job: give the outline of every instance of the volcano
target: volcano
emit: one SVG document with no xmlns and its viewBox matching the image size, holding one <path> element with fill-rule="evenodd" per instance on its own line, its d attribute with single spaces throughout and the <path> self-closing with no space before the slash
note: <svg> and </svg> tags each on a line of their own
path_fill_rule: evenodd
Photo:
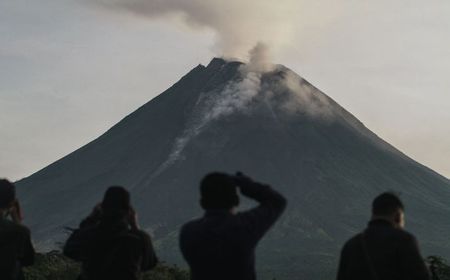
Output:
<svg viewBox="0 0 450 280">
<path fill-rule="evenodd" d="M 52 249 L 67 238 L 64 227 L 75 227 L 101 199 L 106 188 L 111 185 L 122 185 L 130 190 L 143 227 L 152 234 L 159 257 L 170 263 L 183 263 L 178 248 L 178 232 L 181 225 L 192 218 L 203 214 L 199 205 L 198 184 L 202 177 L 210 171 L 242 172 L 262 182 L 270 184 L 288 198 L 289 205 L 281 219 L 260 244 L 257 253 L 257 269 L 261 279 L 334 279 L 340 249 L 344 241 L 365 227 L 370 215 L 370 205 L 373 198 L 383 191 L 399 192 L 406 206 L 407 229 L 417 236 L 425 255 L 435 254 L 450 258 L 447 235 L 450 231 L 450 181 L 408 157 L 378 137 L 347 111 L 304 79 L 282 65 L 278 65 L 265 72 L 255 72 L 247 64 L 215 58 L 206 66 L 198 65 L 173 86 L 126 117 L 98 138 L 72 153 L 17 183 L 19 193 L 26 215 L 26 224 L 30 226 L 36 243 L 41 250 Z M 243 201 L 242 208 L 251 207 L 252 201 Z"/>
</svg>

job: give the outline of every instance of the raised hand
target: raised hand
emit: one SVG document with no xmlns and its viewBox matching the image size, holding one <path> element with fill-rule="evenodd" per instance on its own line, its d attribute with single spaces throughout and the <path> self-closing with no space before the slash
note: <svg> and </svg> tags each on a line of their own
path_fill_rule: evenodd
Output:
<svg viewBox="0 0 450 280">
<path fill-rule="evenodd" d="M 254 182 L 251 178 L 243 174 L 242 172 L 238 171 L 234 177 L 233 177 L 235 184 L 239 187 L 245 186 L 251 184 L 255 183 Z"/>
</svg>

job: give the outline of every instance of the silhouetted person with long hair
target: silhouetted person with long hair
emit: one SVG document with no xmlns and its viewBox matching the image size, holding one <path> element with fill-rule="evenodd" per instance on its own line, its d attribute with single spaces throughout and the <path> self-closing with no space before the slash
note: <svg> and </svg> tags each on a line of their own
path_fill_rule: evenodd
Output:
<svg viewBox="0 0 450 280">
<path fill-rule="evenodd" d="M 32 265 L 34 261 L 35 252 L 31 241 L 29 229 L 21 224 L 22 222 L 22 215 L 20 206 L 17 198 L 16 197 L 15 187 L 12 183 L 5 179 L 0 179 L 0 280 L 20 280 L 24 279 L 23 276 L 22 267 Z"/>
<path fill-rule="evenodd" d="M 140 279 L 142 271 L 148 270 L 154 267 L 157 263 L 157 259 L 149 235 L 139 229 L 138 225 L 137 216 L 130 203 L 130 193 L 122 187 L 118 186 L 109 187 L 105 194 L 102 203 L 96 206 L 91 214 L 81 222 L 80 228 L 74 231 L 67 241 L 64 248 L 64 254 L 73 259 L 82 262 L 82 271 L 79 279 L 86 280 L 131 280 Z"/>
<path fill-rule="evenodd" d="M 202 218 L 192 221 L 184 225 L 180 234 L 180 247 L 183 255 L 190 267 L 192 280 L 256 280 L 255 267 L 255 249 L 258 242 L 281 215 L 286 205 L 286 199 L 269 186 L 256 182 L 240 173 L 236 176 L 232 176 L 222 173 L 212 173 L 204 177 L 200 185 L 201 198 L 200 203 L 205 210 L 205 214 Z M 236 189 L 239 188 L 241 194 L 258 202 L 258 206 L 245 212 L 237 213 L 236 208 L 239 204 L 239 197 Z"/>
<path fill-rule="evenodd" d="M 367 227 L 363 232 L 350 239 L 344 246 L 342 250 L 337 279 L 343 280 L 429 280 L 430 276 L 423 259 L 420 253 L 416 239 L 413 235 L 404 230 L 404 206 L 398 197 L 391 193 L 384 193 L 375 198 L 372 207 L 372 218 Z"/>
</svg>

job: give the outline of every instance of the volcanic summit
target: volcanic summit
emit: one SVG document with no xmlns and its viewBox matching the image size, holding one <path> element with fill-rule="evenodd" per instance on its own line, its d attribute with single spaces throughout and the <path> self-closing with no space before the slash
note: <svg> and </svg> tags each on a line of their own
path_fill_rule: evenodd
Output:
<svg viewBox="0 0 450 280">
<path fill-rule="evenodd" d="M 41 249 L 51 249 L 67 237 L 63 227 L 75 227 L 101 198 L 105 189 L 111 185 L 122 185 L 130 190 L 142 224 L 153 236 L 158 254 L 163 261 L 181 263 L 177 242 L 178 230 L 183 223 L 203 213 L 198 202 L 198 185 L 203 175 L 211 171 L 243 172 L 260 181 L 270 184 L 288 198 L 289 204 L 285 214 L 259 246 L 257 258 L 257 268 L 263 279 L 331 279 L 335 272 L 340 249 L 344 241 L 365 227 L 370 214 L 370 205 L 373 198 L 383 191 L 399 192 L 406 206 L 407 229 L 416 234 L 426 255 L 433 254 L 449 257 L 447 235 L 450 230 L 450 181 L 405 155 L 374 134 L 352 115 L 329 97 L 289 69 L 280 64 L 265 72 L 254 71 L 244 63 L 215 58 L 206 66 L 197 66 L 170 88 L 126 117 L 98 138 L 72 153 L 17 183 L 29 225 Z M 251 206 L 250 202 L 244 201 L 243 208 Z"/>
</svg>

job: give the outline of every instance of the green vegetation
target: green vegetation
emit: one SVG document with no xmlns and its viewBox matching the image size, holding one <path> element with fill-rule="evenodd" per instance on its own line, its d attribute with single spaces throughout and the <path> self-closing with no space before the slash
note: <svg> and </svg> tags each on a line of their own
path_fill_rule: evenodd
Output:
<svg viewBox="0 0 450 280">
<path fill-rule="evenodd" d="M 25 269 L 25 280 L 76 280 L 79 274 L 80 268 L 79 264 L 63 256 L 60 252 L 54 251 L 44 254 L 37 254 L 36 259 L 36 263 L 31 267 Z M 188 280 L 190 276 L 188 272 L 175 266 L 169 266 L 163 263 L 158 265 L 156 268 L 151 271 L 144 274 L 142 280 Z M 427 265 L 433 269 L 437 277 L 432 279 L 446 280 L 450 280 L 450 265 L 443 258 L 436 256 L 431 256 L 426 259 Z"/>
<path fill-rule="evenodd" d="M 54 251 L 44 254 L 37 254 L 36 259 L 36 263 L 31 267 L 25 269 L 25 280 L 76 280 L 79 274 L 80 268 L 79 264 L 65 257 L 61 253 Z M 169 266 L 165 264 L 159 264 L 156 268 L 151 271 L 144 274 L 142 280 L 189 280 L 189 273 L 175 266 Z"/>
<path fill-rule="evenodd" d="M 76 263 L 65 257 L 61 254 L 55 251 L 44 254 L 37 254 L 36 257 L 35 264 L 30 267 L 25 269 L 25 279 L 30 280 L 68 280 L 77 279 L 80 270 L 80 266 Z"/>
<path fill-rule="evenodd" d="M 186 271 L 179 268 L 175 266 L 169 266 L 162 264 L 163 265 L 158 265 L 155 269 L 145 274 L 144 275 L 143 280 L 188 280 L 189 278 L 189 273 Z"/>
<path fill-rule="evenodd" d="M 434 271 L 434 275 L 438 278 L 431 278 L 434 280 L 434 279 L 445 280 L 450 280 L 450 266 L 446 263 L 448 262 L 441 257 L 435 256 L 431 256 L 426 259 L 427 264 L 430 268 L 430 270 Z"/>
</svg>

